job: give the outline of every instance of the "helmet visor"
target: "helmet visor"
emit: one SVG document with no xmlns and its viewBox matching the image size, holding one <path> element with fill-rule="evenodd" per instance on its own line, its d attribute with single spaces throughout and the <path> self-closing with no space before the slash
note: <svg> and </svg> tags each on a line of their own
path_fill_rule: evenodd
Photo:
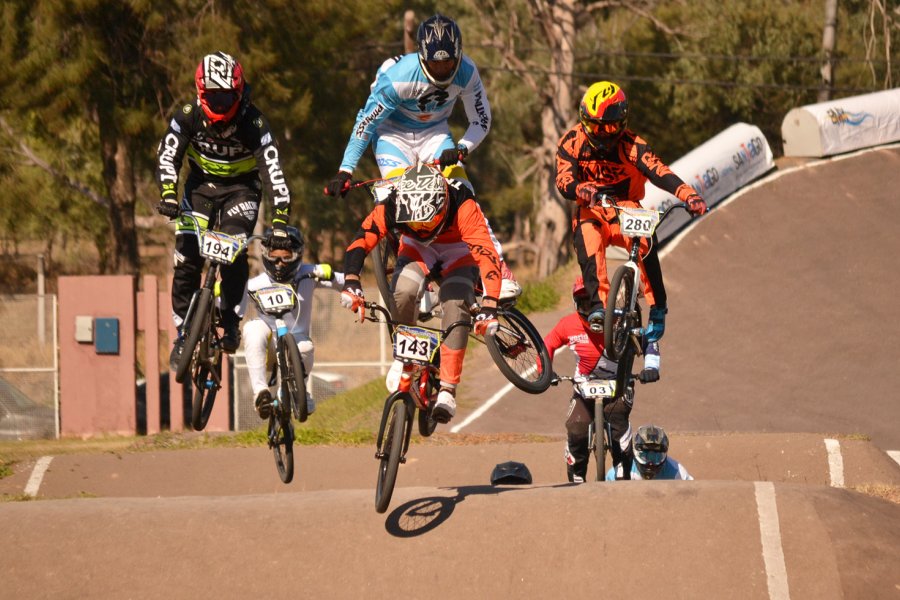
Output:
<svg viewBox="0 0 900 600">
<path fill-rule="evenodd" d="M 444 220 L 445 214 L 444 212 L 440 212 L 431 219 L 427 221 L 410 221 L 403 224 L 407 227 L 419 237 L 424 238 L 429 236 L 440 227 Z"/>
<path fill-rule="evenodd" d="M 275 265 L 286 264 L 290 264 L 298 260 L 300 257 L 298 252 L 294 250 L 284 249 L 269 249 L 267 252 L 266 257 L 268 261 Z"/>
<path fill-rule="evenodd" d="M 665 461 L 667 456 L 665 452 L 646 450 L 635 450 L 635 458 L 640 464 L 651 466 L 659 466 Z"/>
<path fill-rule="evenodd" d="M 239 98 L 238 92 L 234 90 L 209 90 L 202 93 L 202 99 L 211 111 L 216 114 L 223 115 L 229 112 L 234 105 L 238 102 Z"/>
</svg>

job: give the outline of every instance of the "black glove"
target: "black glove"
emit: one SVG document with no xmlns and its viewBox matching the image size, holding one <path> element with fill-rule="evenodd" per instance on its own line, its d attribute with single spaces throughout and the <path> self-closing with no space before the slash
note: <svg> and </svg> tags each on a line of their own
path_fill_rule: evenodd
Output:
<svg viewBox="0 0 900 600">
<path fill-rule="evenodd" d="M 659 370 L 651 368 L 645 368 L 640 372 L 639 376 L 639 380 L 643 383 L 650 383 L 657 382 L 660 377 Z"/>
<path fill-rule="evenodd" d="M 351 174 L 345 171 L 338 171 L 337 175 L 328 183 L 324 191 L 325 195 L 332 196 L 336 196 L 340 195 L 342 198 L 349 191 L 350 185 Z"/>
<path fill-rule="evenodd" d="M 269 247 L 272 249 L 291 249 L 291 240 L 286 229 L 286 224 L 282 221 L 277 221 L 273 223 L 273 229 L 269 241 Z"/>
<path fill-rule="evenodd" d="M 175 199 L 169 198 L 162 198 L 157 207 L 157 212 L 161 215 L 170 219 L 174 219 L 178 217 L 180 210 L 179 204 Z"/>
<path fill-rule="evenodd" d="M 462 145 L 460 145 L 454 148 L 449 148 L 442 151 L 439 157 L 439 165 L 442 170 L 446 168 L 457 164 L 465 159 L 468 153 L 468 148 Z"/>
</svg>

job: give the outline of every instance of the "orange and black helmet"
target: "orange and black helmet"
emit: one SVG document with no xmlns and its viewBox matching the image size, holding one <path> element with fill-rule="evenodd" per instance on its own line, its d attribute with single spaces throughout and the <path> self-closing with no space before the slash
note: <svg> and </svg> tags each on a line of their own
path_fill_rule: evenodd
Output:
<svg viewBox="0 0 900 600">
<path fill-rule="evenodd" d="M 617 84 L 607 81 L 601 81 L 591 85 L 583 96 L 579 109 L 580 122 L 586 136 L 593 147 L 605 151 L 611 149 L 627 127 L 628 103 L 625 93 Z"/>
</svg>

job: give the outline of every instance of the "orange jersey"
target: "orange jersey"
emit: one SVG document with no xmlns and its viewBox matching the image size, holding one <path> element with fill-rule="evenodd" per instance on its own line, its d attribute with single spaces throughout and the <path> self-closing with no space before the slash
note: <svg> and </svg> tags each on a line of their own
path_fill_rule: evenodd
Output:
<svg viewBox="0 0 900 600">
<path fill-rule="evenodd" d="M 501 283 L 500 258 L 493 244 L 483 212 L 468 187 L 450 179 L 448 183 L 448 211 L 444 228 L 435 238 L 431 245 L 435 247 L 463 242 L 469 250 L 471 264 L 478 266 L 485 287 L 484 294 L 495 299 L 499 297 Z M 404 256 L 403 227 L 394 221 L 394 202 L 389 198 L 385 203 L 377 205 L 363 222 L 354 239 L 346 250 L 344 274 L 360 274 L 365 257 L 389 231 L 396 232 L 401 239 L 399 254 Z"/>
<path fill-rule="evenodd" d="M 604 154 L 591 146 L 580 124 L 576 124 L 563 135 L 558 144 L 556 163 L 556 185 L 562 197 L 578 202 L 580 187 L 590 184 L 620 203 L 637 206 L 643 198 L 647 181 L 685 201 L 694 190 L 672 171 L 651 149 L 645 140 L 629 129 L 624 131 L 614 150 Z M 616 216 L 615 209 L 597 207 L 590 209 L 595 215 L 611 222 Z"/>
</svg>

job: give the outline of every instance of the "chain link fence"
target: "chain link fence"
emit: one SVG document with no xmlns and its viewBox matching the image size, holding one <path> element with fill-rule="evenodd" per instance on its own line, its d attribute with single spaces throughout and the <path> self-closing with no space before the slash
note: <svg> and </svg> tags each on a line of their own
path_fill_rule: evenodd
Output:
<svg viewBox="0 0 900 600">
<path fill-rule="evenodd" d="M 59 391 L 56 295 L 0 295 L 0 320 L 3 324 L 3 337 L 0 346 L 0 440 L 49 439 L 59 437 Z"/>
<path fill-rule="evenodd" d="M 310 391 L 319 406 L 333 396 L 384 375 L 392 361 L 390 341 L 385 325 L 368 322 L 361 324 L 355 321 L 352 314 L 340 305 L 340 294 L 330 289 L 318 289 L 313 298 L 311 337 L 315 347 L 315 363 L 310 378 Z M 243 352 L 234 355 L 233 391 L 234 429 L 240 431 L 255 429 L 261 422 L 254 408 L 254 396 L 250 384 Z M 252 312 L 245 318 L 253 318 Z"/>
</svg>

